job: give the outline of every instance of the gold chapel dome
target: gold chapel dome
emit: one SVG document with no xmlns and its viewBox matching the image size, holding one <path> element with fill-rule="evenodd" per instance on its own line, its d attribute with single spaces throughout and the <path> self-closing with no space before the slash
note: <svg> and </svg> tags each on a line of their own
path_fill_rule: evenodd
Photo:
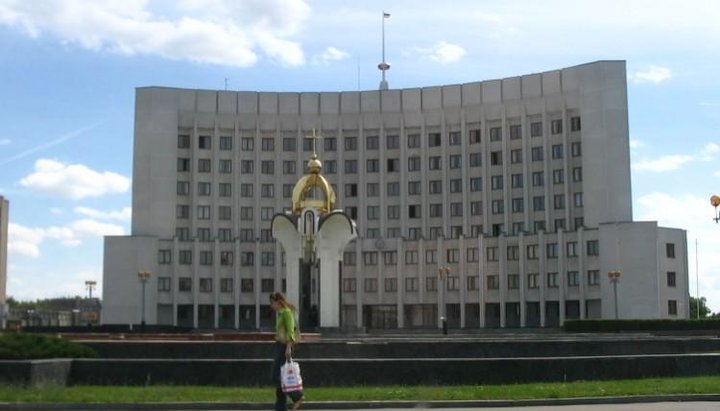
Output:
<svg viewBox="0 0 720 411">
<path fill-rule="evenodd" d="M 315 153 L 313 157 L 308 161 L 307 166 L 308 174 L 302 177 L 296 184 L 294 188 L 292 197 L 293 205 L 292 209 L 294 214 L 298 214 L 306 208 L 314 208 L 323 213 L 328 213 L 334 209 L 336 197 L 331 185 L 320 173 L 322 164 Z"/>
</svg>

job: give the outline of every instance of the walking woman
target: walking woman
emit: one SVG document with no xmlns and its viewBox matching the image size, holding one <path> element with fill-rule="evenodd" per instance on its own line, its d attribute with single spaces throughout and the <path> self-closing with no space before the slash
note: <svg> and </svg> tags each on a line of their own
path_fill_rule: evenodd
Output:
<svg viewBox="0 0 720 411">
<path fill-rule="evenodd" d="M 292 357 L 294 345 L 299 338 L 295 321 L 295 308 L 286 298 L 283 293 L 278 292 L 270 294 L 270 303 L 271 307 L 276 313 L 276 326 L 274 350 L 274 360 L 272 373 L 273 381 L 276 387 L 276 394 L 275 411 L 287 411 L 287 396 L 290 396 L 293 403 L 292 410 L 298 410 L 303 401 L 303 392 L 299 391 L 284 393 L 281 386 L 281 367 Z"/>
</svg>

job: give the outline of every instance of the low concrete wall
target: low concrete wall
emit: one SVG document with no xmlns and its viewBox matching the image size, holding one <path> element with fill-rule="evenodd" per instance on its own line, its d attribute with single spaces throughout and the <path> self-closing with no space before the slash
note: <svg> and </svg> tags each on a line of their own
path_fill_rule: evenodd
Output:
<svg viewBox="0 0 720 411">
<path fill-rule="evenodd" d="M 304 380 L 308 386 L 341 386 L 405 384 L 410 385 L 503 384 L 511 383 L 592 380 L 709 375 L 720 375 L 720 354 L 684 354 L 680 355 L 608 356 L 585 357 L 488 359 L 315 359 L 299 360 Z M 270 385 L 271 360 L 151 360 L 79 359 L 74 361 L 68 384 L 107 385 L 181 384 L 204 385 L 249 386 Z"/>
<path fill-rule="evenodd" d="M 300 359 L 336 358 L 340 359 L 355 358 L 509 358 L 543 356 L 548 357 L 614 355 L 673 354 L 712 352 L 720 352 L 720 338 L 667 338 L 635 338 L 556 340 L 457 341 L 450 339 L 431 341 L 370 341 L 318 342 L 304 343 L 298 346 L 296 357 Z M 272 357 L 272 342 L 174 341 L 89 341 L 82 344 L 92 347 L 104 358 L 129 358 L 183 359 L 194 358 L 243 359 L 263 359 Z"/>
<path fill-rule="evenodd" d="M 0 383 L 29 386 L 58 385 L 67 385 L 73 361 L 72 359 L 51 359 L 49 360 L 34 360 L 0 361 Z"/>
</svg>

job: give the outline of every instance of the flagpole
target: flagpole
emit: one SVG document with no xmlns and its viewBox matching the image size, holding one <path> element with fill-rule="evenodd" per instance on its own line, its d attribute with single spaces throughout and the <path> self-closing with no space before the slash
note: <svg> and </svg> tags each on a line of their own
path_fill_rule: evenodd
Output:
<svg viewBox="0 0 720 411">
<path fill-rule="evenodd" d="M 696 237 L 696 254 L 696 289 L 697 299 L 696 303 L 697 307 L 697 313 L 696 315 L 698 320 L 700 317 L 700 302 L 699 283 L 699 279 L 698 246 L 698 240 Z"/>
<path fill-rule="evenodd" d="M 383 11 L 382 18 L 382 62 L 378 66 L 382 73 L 382 79 L 380 85 L 380 90 L 388 90 L 388 85 L 386 79 L 386 72 L 391 66 L 386 62 L 385 57 L 385 19 L 389 18 L 390 14 Z"/>
</svg>

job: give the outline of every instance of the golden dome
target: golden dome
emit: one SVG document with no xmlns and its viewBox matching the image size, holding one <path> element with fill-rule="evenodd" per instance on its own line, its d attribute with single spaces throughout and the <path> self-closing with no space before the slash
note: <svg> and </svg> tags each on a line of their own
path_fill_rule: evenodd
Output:
<svg viewBox="0 0 720 411">
<path fill-rule="evenodd" d="M 329 183 L 320 173 L 322 165 L 314 153 L 307 165 L 308 173 L 299 180 L 294 187 L 292 196 L 293 206 L 292 210 L 294 214 L 298 214 L 303 210 L 307 208 L 314 208 L 318 210 L 322 213 L 329 213 L 334 209 L 336 198 L 334 191 Z"/>
</svg>

